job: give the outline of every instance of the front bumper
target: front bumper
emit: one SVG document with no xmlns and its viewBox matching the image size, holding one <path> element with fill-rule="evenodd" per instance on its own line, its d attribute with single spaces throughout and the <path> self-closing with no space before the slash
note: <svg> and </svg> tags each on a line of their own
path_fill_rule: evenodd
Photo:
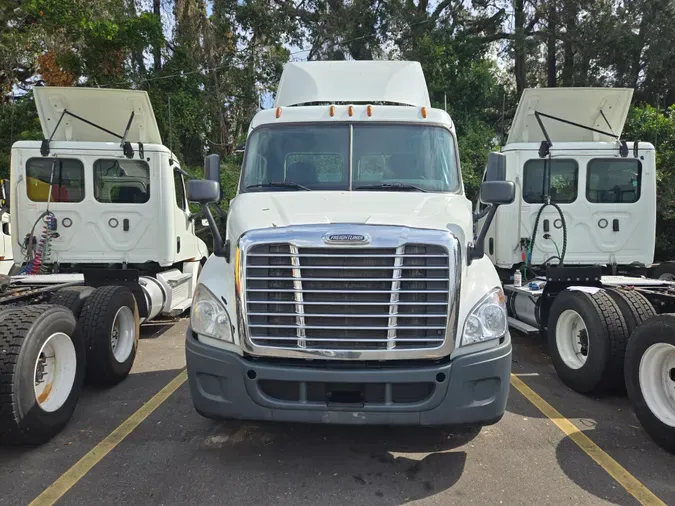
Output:
<svg viewBox="0 0 675 506">
<path fill-rule="evenodd" d="M 186 352 L 188 379 L 194 406 L 199 413 L 208 418 L 283 421 L 318 423 L 401 425 L 490 425 L 500 420 L 505 410 L 509 391 L 512 349 L 510 338 L 496 348 L 459 357 L 447 363 L 406 367 L 372 367 L 344 368 L 326 362 L 316 366 L 300 364 L 281 365 L 263 361 L 249 360 L 236 354 L 200 343 L 188 328 L 186 339 Z"/>
</svg>

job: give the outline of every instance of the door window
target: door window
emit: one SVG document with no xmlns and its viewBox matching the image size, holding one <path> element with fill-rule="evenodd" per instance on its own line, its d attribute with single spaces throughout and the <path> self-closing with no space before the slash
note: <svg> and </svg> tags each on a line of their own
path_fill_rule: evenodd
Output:
<svg viewBox="0 0 675 506">
<path fill-rule="evenodd" d="M 74 203 L 81 202 L 84 198 L 84 167 L 82 162 L 76 159 L 56 158 L 31 158 L 26 162 L 27 197 L 34 202 L 63 202 Z M 51 197 L 50 194 L 50 184 L 51 186 Z"/>
<path fill-rule="evenodd" d="M 143 160 L 98 159 L 94 164 L 94 191 L 96 200 L 103 203 L 122 204 L 141 204 L 147 202 L 150 196 L 150 184 L 149 165 Z"/>
<path fill-rule="evenodd" d="M 546 194 L 545 167 L 550 163 L 550 180 L 548 193 L 552 202 L 561 204 L 574 202 L 577 198 L 578 186 L 578 165 L 575 160 L 563 159 L 531 159 L 526 162 L 524 166 L 523 189 L 523 200 L 528 203 L 544 203 Z"/>
<path fill-rule="evenodd" d="M 177 206 L 184 211 L 186 210 L 185 197 L 185 192 L 183 176 L 178 171 L 174 171 L 174 180 L 176 199 Z"/>
<path fill-rule="evenodd" d="M 612 159 L 596 159 L 589 161 L 587 168 L 587 180 L 586 199 L 592 203 L 633 203 L 639 201 L 641 188 L 641 173 L 642 169 L 641 162 L 636 159 Z"/>
</svg>

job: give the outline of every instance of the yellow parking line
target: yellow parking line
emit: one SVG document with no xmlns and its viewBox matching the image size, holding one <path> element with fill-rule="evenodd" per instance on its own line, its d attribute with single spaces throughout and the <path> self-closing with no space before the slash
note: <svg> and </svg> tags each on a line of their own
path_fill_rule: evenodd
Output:
<svg viewBox="0 0 675 506">
<path fill-rule="evenodd" d="M 590 439 L 569 420 L 564 417 L 554 408 L 516 376 L 511 374 L 511 385 L 515 388 L 556 425 L 588 455 L 633 496 L 643 505 L 652 505 L 667 506 L 663 502 L 638 480 Z"/>
<path fill-rule="evenodd" d="M 120 425 L 102 441 L 61 476 L 35 499 L 28 506 L 35 506 L 52 505 L 57 501 L 111 451 L 121 442 L 181 386 L 186 380 L 188 373 L 184 370 Z"/>
</svg>

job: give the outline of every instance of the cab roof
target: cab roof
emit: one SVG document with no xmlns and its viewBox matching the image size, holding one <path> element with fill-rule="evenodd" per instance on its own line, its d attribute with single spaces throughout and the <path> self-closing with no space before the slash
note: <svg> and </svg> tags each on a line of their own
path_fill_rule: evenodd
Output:
<svg viewBox="0 0 675 506">
<path fill-rule="evenodd" d="M 283 107 L 321 103 L 383 103 L 407 105 L 421 107 L 431 107 L 426 81 L 420 63 L 409 61 L 308 61 L 287 63 L 284 68 L 276 95 L 274 107 Z"/>
</svg>

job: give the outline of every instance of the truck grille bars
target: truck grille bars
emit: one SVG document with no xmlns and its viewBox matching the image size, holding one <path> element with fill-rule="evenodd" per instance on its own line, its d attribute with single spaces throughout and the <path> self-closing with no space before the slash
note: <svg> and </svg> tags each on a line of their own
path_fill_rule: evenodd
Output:
<svg viewBox="0 0 675 506">
<path fill-rule="evenodd" d="M 304 243 L 280 242 L 252 243 L 245 252 L 244 279 L 245 305 L 248 339 L 256 349 L 292 350 L 346 358 L 344 351 L 352 358 L 361 358 L 362 352 L 379 352 L 389 357 L 407 351 L 422 357 L 428 356 L 429 351 L 444 347 L 450 317 L 454 324 L 455 291 L 455 257 L 445 245 L 431 242 L 406 242 L 389 247 L 354 245 L 346 246 Z M 454 337 L 454 329 L 450 328 L 450 342 Z"/>
</svg>

